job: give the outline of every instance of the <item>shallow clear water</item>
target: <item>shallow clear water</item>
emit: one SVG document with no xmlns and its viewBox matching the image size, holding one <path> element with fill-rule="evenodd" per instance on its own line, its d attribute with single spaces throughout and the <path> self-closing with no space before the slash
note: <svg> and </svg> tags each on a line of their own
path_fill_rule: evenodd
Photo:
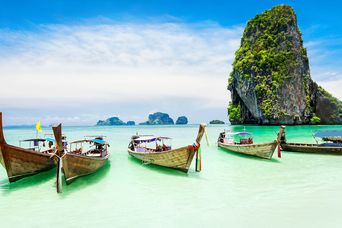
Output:
<svg viewBox="0 0 342 228">
<path fill-rule="evenodd" d="M 111 155 L 109 164 L 96 173 L 76 180 L 70 185 L 63 184 L 63 194 L 57 194 L 55 190 L 55 169 L 9 184 L 7 180 L 4 168 L 0 166 L 0 209 L 1 227 L 83 227 L 87 226 L 110 227 L 208 227 L 294 227 L 342 227 L 342 156 L 301 154 L 297 153 L 282 153 L 282 159 L 277 159 L 276 154 L 271 161 L 230 153 L 217 148 L 216 141 L 219 132 L 226 128 L 232 128 L 236 131 L 244 130 L 242 126 L 208 126 L 210 147 L 202 140 L 203 172 L 195 173 L 193 164 L 188 174 L 166 168 L 143 164 L 128 155 L 127 146 L 131 135 L 136 133 L 161 135 L 173 137 L 173 147 L 183 146 L 193 142 L 198 130 L 198 125 L 187 126 L 145 127 L 67 127 L 63 129 L 69 140 L 81 138 L 86 135 L 103 134 L 108 136 Z M 296 126 L 286 128 L 288 141 L 313 142 L 312 133 L 318 129 L 328 128 L 341 129 L 341 126 Z M 246 130 L 253 132 L 255 136 L 255 142 L 267 142 L 275 139 L 278 127 L 247 126 Z M 19 139 L 34 137 L 35 133 L 32 129 L 21 128 L 17 129 L 4 129 L 7 142 L 17 145 Z M 45 133 L 50 133 L 50 129 L 43 129 Z"/>
</svg>

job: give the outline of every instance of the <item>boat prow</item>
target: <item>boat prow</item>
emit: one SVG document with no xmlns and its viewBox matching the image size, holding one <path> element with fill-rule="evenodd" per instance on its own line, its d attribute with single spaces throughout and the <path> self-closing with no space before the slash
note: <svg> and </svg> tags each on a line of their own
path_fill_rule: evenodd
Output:
<svg viewBox="0 0 342 228">
<path fill-rule="evenodd" d="M 190 167 L 192 162 L 195 155 L 199 149 L 201 140 L 205 131 L 206 124 L 201 124 L 195 141 L 195 144 L 175 149 L 167 149 L 158 151 L 154 149 L 149 149 L 137 147 L 139 143 L 146 141 L 152 142 L 152 140 L 156 141 L 159 138 L 143 139 L 139 139 L 139 136 L 133 136 L 130 145 L 128 149 L 128 153 L 132 156 L 142 161 L 147 164 L 153 164 L 165 167 L 176 169 L 181 171 L 187 173 Z"/>
<path fill-rule="evenodd" d="M 281 126 L 279 130 L 279 134 L 281 138 L 280 140 L 280 144 L 283 151 L 292 152 L 310 153 L 315 154 L 337 155 L 342 155 L 342 143 L 335 142 L 329 143 L 314 144 L 304 143 L 288 143 L 286 139 L 285 126 Z M 338 132 L 341 135 L 336 137 L 340 137 L 339 141 L 342 141 L 342 132 Z M 329 135 L 327 134 L 324 135 L 328 138 L 326 139 L 331 139 L 325 135 Z M 333 136 L 331 137 L 335 137 L 337 136 Z"/>
<path fill-rule="evenodd" d="M 53 157 L 48 153 L 44 153 L 23 148 L 7 144 L 4 137 L 3 130 L 2 118 L 2 114 L 0 111 L 0 161 L 3 166 L 6 170 L 7 175 L 10 182 L 13 182 L 28 176 L 34 175 L 41 172 L 46 171 L 53 168 L 55 164 Z"/>
<path fill-rule="evenodd" d="M 267 159 L 271 159 L 277 146 L 279 141 L 279 137 L 272 142 L 267 143 L 255 144 L 253 142 L 253 138 L 252 133 L 248 132 L 236 132 L 234 133 L 230 132 L 226 133 L 225 131 L 219 134 L 218 141 L 218 147 L 222 148 L 231 152 L 233 152 L 257 157 Z M 279 150 L 278 152 L 278 157 L 281 157 Z M 236 137 L 238 137 L 238 142 L 236 142 Z"/>
<path fill-rule="evenodd" d="M 59 179 L 61 175 L 59 172 L 63 171 L 65 180 L 68 185 L 77 178 L 83 176 L 91 174 L 95 172 L 105 165 L 108 160 L 109 156 L 108 148 L 109 144 L 103 140 L 103 135 L 101 138 L 87 139 L 75 141 L 70 143 L 70 151 L 59 150 L 59 164 L 62 170 L 57 172 L 57 183 L 61 182 Z M 62 145 L 62 136 L 61 124 L 53 127 L 56 142 L 58 142 L 57 145 Z M 91 144 L 94 148 L 90 150 L 83 151 L 83 143 Z M 61 186 L 57 186 L 57 192 L 61 192 Z M 73 145 L 77 146 L 73 149 L 72 147 Z M 76 147 L 80 144 L 80 148 Z"/>
<path fill-rule="evenodd" d="M 146 164 L 153 164 L 157 165 L 176 169 L 187 173 L 188 171 L 196 151 L 188 147 L 182 147 L 172 150 L 171 150 L 164 152 L 137 152 L 130 149 L 128 149 L 128 153 L 132 156 L 142 161 Z"/>
<path fill-rule="evenodd" d="M 108 160 L 109 156 L 109 154 L 103 157 L 93 157 L 83 156 L 72 154 L 68 154 L 67 152 L 63 158 L 63 170 L 66 183 L 69 184 L 77 178 L 79 177 L 88 175 L 93 173 L 103 167 Z"/>
<path fill-rule="evenodd" d="M 267 159 L 271 159 L 277 146 L 277 141 L 275 140 L 274 142 L 268 143 L 259 144 L 243 145 L 226 144 L 224 143 L 218 142 L 218 146 L 226 150 L 237 153 L 249 155 Z"/>
</svg>

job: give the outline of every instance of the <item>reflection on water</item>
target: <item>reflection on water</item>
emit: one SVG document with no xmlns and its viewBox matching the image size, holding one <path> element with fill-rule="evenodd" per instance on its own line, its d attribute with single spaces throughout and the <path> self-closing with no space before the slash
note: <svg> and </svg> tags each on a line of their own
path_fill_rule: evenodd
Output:
<svg viewBox="0 0 342 228">
<path fill-rule="evenodd" d="M 0 188 L 4 194 L 7 194 L 13 191 L 25 188 L 31 187 L 35 185 L 39 185 L 44 183 L 46 182 L 53 177 L 56 172 L 56 170 L 54 169 L 50 169 L 52 170 L 42 172 L 35 175 L 29 176 L 21 179 L 15 182 L 11 183 L 6 179 L 2 179 L 0 182 Z"/>
<path fill-rule="evenodd" d="M 62 194 L 59 195 L 63 196 L 66 196 L 76 192 L 81 189 L 83 189 L 95 184 L 102 180 L 102 179 L 106 177 L 109 172 L 111 164 L 109 160 L 108 162 L 96 172 L 88 175 L 79 177 L 77 178 L 68 185 L 66 183 L 63 178 L 63 182 L 62 184 L 63 190 Z"/>
</svg>

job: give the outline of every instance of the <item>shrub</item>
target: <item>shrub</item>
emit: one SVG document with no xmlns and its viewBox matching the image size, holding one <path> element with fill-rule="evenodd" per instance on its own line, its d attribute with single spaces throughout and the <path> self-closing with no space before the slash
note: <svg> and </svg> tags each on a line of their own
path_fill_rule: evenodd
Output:
<svg viewBox="0 0 342 228">
<path fill-rule="evenodd" d="M 241 121 L 241 110 L 240 103 L 239 103 L 236 105 L 235 105 L 231 102 L 229 102 L 228 110 L 229 120 L 232 121 Z"/>
<path fill-rule="evenodd" d="M 310 119 L 310 121 L 311 123 L 316 124 L 320 123 L 321 121 L 321 119 L 315 115 Z"/>
</svg>

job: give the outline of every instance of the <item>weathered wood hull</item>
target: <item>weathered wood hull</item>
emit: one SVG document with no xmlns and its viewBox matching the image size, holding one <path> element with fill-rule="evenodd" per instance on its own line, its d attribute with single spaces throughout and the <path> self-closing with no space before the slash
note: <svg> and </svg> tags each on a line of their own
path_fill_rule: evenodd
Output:
<svg viewBox="0 0 342 228">
<path fill-rule="evenodd" d="M 0 160 L 2 164 L 6 170 L 9 181 L 12 182 L 16 181 L 27 176 L 33 175 L 51 169 L 55 166 L 55 162 L 53 157 L 49 154 L 45 153 L 37 152 L 21 148 L 6 144 L 2 144 L 0 147 Z"/>
<path fill-rule="evenodd" d="M 107 161 L 108 161 L 109 155 L 108 155 L 104 157 L 99 157 L 85 156 L 68 153 L 67 153 L 63 156 L 62 161 L 62 167 L 64 174 L 65 179 L 67 184 L 69 184 L 75 179 L 78 177 L 88 175 L 95 172 L 99 169 L 104 166 Z"/>
<path fill-rule="evenodd" d="M 12 182 L 16 181 L 27 176 L 33 175 L 50 169 L 54 167 L 55 163 L 54 159 L 51 155 L 47 153 L 37 152 L 7 144 L 3 134 L 2 113 L 0 111 L 0 162 L 6 170 L 9 181 Z"/>
<path fill-rule="evenodd" d="M 321 146 L 317 144 L 312 144 L 294 143 L 281 143 L 281 147 L 283 151 L 292 152 L 312 153 L 313 154 L 323 154 L 338 155 L 342 155 L 342 147 L 331 147 Z"/>
<path fill-rule="evenodd" d="M 271 159 L 275 150 L 277 145 L 277 141 L 275 141 L 271 143 L 244 145 L 224 144 L 225 143 L 218 142 L 218 146 L 226 150 L 237 153 L 249 155 L 267 159 Z"/>
<path fill-rule="evenodd" d="M 190 149 L 187 147 L 183 147 L 176 149 L 167 151 L 159 152 L 136 152 L 129 149 L 128 148 L 128 153 L 132 156 L 146 163 L 172 168 L 180 170 L 184 172 L 188 172 L 190 166 L 192 161 L 195 154 L 195 150 Z"/>
</svg>

